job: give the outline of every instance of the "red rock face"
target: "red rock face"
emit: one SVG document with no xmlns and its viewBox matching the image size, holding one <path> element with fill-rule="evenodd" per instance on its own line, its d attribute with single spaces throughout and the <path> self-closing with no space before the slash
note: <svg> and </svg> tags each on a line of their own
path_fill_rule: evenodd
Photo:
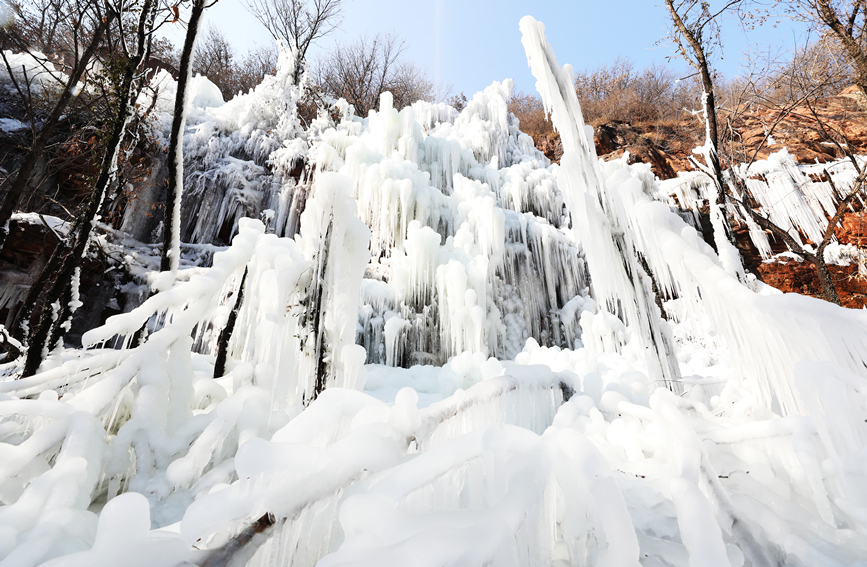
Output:
<svg viewBox="0 0 867 567">
<path fill-rule="evenodd" d="M 785 147 L 801 163 L 825 162 L 844 157 L 840 149 L 830 142 L 817 123 L 817 118 L 826 126 L 841 134 L 857 153 L 867 153 L 867 116 L 865 112 L 865 98 L 854 85 L 836 96 L 824 98 L 793 109 L 775 126 L 780 113 L 772 109 L 757 107 L 732 116 L 722 110 L 719 117 L 722 124 L 732 119 L 732 128 L 738 133 L 733 142 L 721 141 L 723 157 L 730 156 L 740 162 L 749 161 L 755 153 L 756 159 L 762 159 Z M 689 171 L 693 169 L 689 161 L 693 149 L 704 142 L 704 123 L 691 116 L 687 116 L 673 123 L 631 124 L 623 122 L 612 122 L 595 126 L 594 140 L 598 155 L 606 159 L 620 158 L 625 151 L 630 151 L 630 163 L 640 162 L 649 163 L 653 172 L 661 179 L 675 177 L 678 171 Z M 551 132 L 543 137 L 537 137 L 536 146 L 552 161 L 559 161 L 562 150 L 558 134 Z"/>
<path fill-rule="evenodd" d="M 594 140 L 598 156 L 607 161 L 620 158 L 629 151 L 628 163 L 647 163 L 651 165 L 651 170 L 660 179 L 669 179 L 677 176 L 677 171 L 685 171 L 689 166 L 686 157 L 678 158 L 669 153 L 673 147 L 671 142 L 678 137 L 673 133 L 667 137 L 668 132 L 658 129 L 649 130 L 640 126 L 636 127 L 626 123 L 611 123 L 595 127 Z M 690 146 L 694 146 L 690 136 Z"/>
<path fill-rule="evenodd" d="M 798 293 L 823 299 L 815 268 L 807 262 L 798 262 L 793 260 L 763 263 L 759 265 L 756 272 L 762 281 L 787 293 Z M 828 266 L 842 305 L 849 308 L 862 308 L 867 305 L 867 278 L 859 277 L 856 265 L 848 266 Z"/>
<path fill-rule="evenodd" d="M 843 218 L 835 231 L 835 235 L 842 244 L 850 244 L 861 247 L 867 247 L 867 213 L 862 211 L 855 213 L 845 213 Z"/>
<path fill-rule="evenodd" d="M 563 154 L 562 143 L 559 134 L 552 132 L 547 136 L 535 141 L 537 149 L 538 149 L 544 153 L 547 158 L 553 162 L 558 163 Z"/>
</svg>

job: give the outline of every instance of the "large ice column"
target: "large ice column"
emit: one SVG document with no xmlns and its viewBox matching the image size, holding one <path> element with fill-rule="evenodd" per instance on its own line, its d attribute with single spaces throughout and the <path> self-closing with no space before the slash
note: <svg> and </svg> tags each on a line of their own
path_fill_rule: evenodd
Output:
<svg viewBox="0 0 867 567">
<path fill-rule="evenodd" d="M 364 348 L 355 344 L 362 280 L 369 258 L 370 230 L 357 216 L 357 204 L 351 196 L 352 184 L 346 176 L 324 172 L 315 178 L 313 194 L 301 219 L 301 233 L 297 238 L 305 257 L 313 264 L 301 315 L 301 338 L 304 355 L 299 373 L 313 377 L 313 389 L 306 394 L 315 396 L 329 386 L 357 388 L 360 368 L 365 359 Z"/>
<path fill-rule="evenodd" d="M 543 102 L 561 136 L 564 150 L 558 182 L 573 219 L 573 229 L 586 254 L 596 295 L 608 309 L 620 311 L 626 322 L 637 329 L 647 354 L 648 367 L 655 378 L 663 380 L 672 388 L 679 377 L 679 367 L 673 351 L 673 342 L 660 324 L 661 314 L 655 304 L 649 274 L 645 273 L 634 250 L 622 209 L 615 196 L 608 194 L 592 140 L 592 128 L 585 126 L 580 106 L 573 86 L 571 67 L 560 68 L 544 34 L 544 25 L 528 16 L 521 20 L 522 41 Z"/>
</svg>

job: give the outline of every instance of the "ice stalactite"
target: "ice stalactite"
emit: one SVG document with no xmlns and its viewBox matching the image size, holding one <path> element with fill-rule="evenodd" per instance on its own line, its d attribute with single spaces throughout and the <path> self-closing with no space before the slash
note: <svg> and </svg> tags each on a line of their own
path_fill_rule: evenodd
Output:
<svg viewBox="0 0 867 567">
<path fill-rule="evenodd" d="M 600 305 L 622 317 L 629 324 L 634 326 L 647 353 L 648 367 L 656 377 L 674 390 L 680 375 L 672 338 L 661 320 L 662 315 L 656 307 L 651 286 L 651 274 L 644 273 L 633 247 L 635 240 L 631 227 L 613 186 L 608 186 L 596 156 L 591 127 L 585 126 L 579 103 L 572 85 L 572 67 L 560 68 L 553 53 L 544 36 L 544 26 L 530 17 L 521 19 L 522 39 L 531 69 L 537 80 L 537 88 L 556 128 L 560 132 L 564 150 L 558 182 L 573 220 L 573 229 L 587 256 L 595 293 Z M 623 168 L 616 181 L 629 183 L 643 191 L 647 181 Z"/>
<path fill-rule="evenodd" d="M 724 199 L 720 198 L 720 189 L 715 182 L 708 185 L 707 200 L 709 204 L 711 224 L 713 228 L 714 242 L 718 256 L 727 272 L 741 281 L 746 283 L 746 277 L 739 251 L 730 240 L 728 225 L 726 218 L 728 211 L 722 203 Z"/>
<path fill-rule="evenodd" d="M 807 247 L 822 241 L 830 218 L 834 216 L 838 203 L 853 187 L 857 173 L 849 160 L 845 159 L 823 164 L 798 164 L 784 148 L 748 166 L 736 166 L 733 174 L 742 180 L 760 213 L 787 232 L 796 241 Z M 677 206 L 692 211 L 694 215 L 714 197 L 715 186 L 705 172 L 680 173 L 678 178 L 659 182 L 659 197 L 666 200 L 671 194 L 677 197 Z M 724 212 L 746 224 L 752 241 L 763 258 L 770 258 L 773 254 L 767 233 L 757 225 L 753 219 L 738 208 Z M 745 198 L 739 192 L 737 184 L 729 183 L 729 188 L 737 198 Z M 842 194 L 835 196 L 834 187 Z"/>
<path fill-rule="evenodd" d="M 838 188 L 846 190 L 851 188 L 853 179 L 846 179 L 845 170 L 853 168 L 847 159 L 820 167 L 799 167 L 786 150 L 771 155 L 766 161 L 753 163 L 748 170 L 741 171 L 737 174 L 746 179 L 747 188 L 762 210 L 769 216 L 770 220 L 782 228 L 798 241 L 804 241 L 799 232 L 803 232 L 807 239 L 817 243 L 822 241 L 828 221 L 836 211 L 836 202 L 841 196 L 835 195 L 828 181 L 814 181 L 810 176 L 822 177 L 826 169 L 832 177 L 841 177 Z"/>
<path fill-rule="evenodd" d="M 236 232 L 239 219 L 246 217 L 257 218 L 264 207 L 263 199 L 268 191 L 261 185 L 271 183 L 271 179 L 265 175 L 265 170 L 254 163 L 227 157 L 222 160 L 221 168 L 215 170 L 195 171 L 187 174 L 185 215 L 182 225 L 182 233 L 186 242 L 229 242 Z"/>
</svg>

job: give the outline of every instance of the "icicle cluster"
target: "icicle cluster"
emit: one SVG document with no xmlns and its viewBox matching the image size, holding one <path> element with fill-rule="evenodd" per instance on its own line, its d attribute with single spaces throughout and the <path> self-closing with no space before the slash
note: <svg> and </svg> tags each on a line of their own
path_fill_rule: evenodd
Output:
<svg viewBox="0 0 867 567">
<path fill-rule="evenodd" d="M 581 331 L 575 316 L 561 321 L 560 312 L 570 300 L 586 295 L 588 283 L 580 254 L 566 227 L 563 202 L 548 164 L 506 109 L 513 85 L 496 83 L 473 98 L 459 115 L 422 102 L 399 111 L 393 108 L 388 92 L 368 119 L 344 121 L 335 129 L 324 132 L 311 151 L 320 171 L 339 171 L 353 180 L 360 216 L 372 230 L 371 251 L 373 262 L 367 273 L 378 280 L 365 282 L 359 342 L 366 347 L 368 362 L 404 366 L 416 363 L 444 363 L 448 357 L 467 351 L 508 358 L 520 351 L 529 336 L 545 344 L 573 346 Z"/>
</svg>

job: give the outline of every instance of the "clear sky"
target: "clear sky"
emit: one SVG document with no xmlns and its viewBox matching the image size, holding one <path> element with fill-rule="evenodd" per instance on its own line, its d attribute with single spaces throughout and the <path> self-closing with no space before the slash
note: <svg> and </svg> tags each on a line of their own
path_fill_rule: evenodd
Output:
<svg viewBox="0 0 867 567">
<path fill-rule="evenodd" d="M 463 91 L 469 96 L 496 80 L 513 78 L 519 90 L 533 91 L 535 82 L 529 72 L 521 43 L 518 22 L 526 14 L 546 23 L 547 36 L 561 64 L 570 63 L 579 70 L 611 63 L 619 54 L 632 59 L 638 69 L 655 62 L 663 63 L 674 52 L 669 44 L 656 44 L 666 33 L 668 22 L 666 11 L 660 0 L 545 0 L 527 1 L 503 0 L 346 0 L 343 21 L 338 31 L 322 41 L 313 55 L 324 53 L 337 41 L 351 41 L 361 35 L 394 32 L 406 41 L 405 57 L 426 69 L 431 78 L 452 86 L 453 93 Z M 717 61 L 717 68 L 729 77 L 738 74 L 744 61 L 744 52 L 751 45 L 791 49 L 794 44 L 804 40 L 803 30 L 786 21 L 777 26 L 767 25 L 762 29 L 746 33 L 733 21 L 728 21 L 723 28 L 724 58 Z M 220 0 L 206 14 L 206 24 L 216 25 L 236 48 L 239 55 L 254 45 L 272 41 L 267 32 L 246 10 L 243 0 Z M 182 43 L 184 30 L 177 23 L 168 34 L 177 44 Z M 670 64 L 686 73 L 684 64 L 678 61 Z"/>
</svg>

